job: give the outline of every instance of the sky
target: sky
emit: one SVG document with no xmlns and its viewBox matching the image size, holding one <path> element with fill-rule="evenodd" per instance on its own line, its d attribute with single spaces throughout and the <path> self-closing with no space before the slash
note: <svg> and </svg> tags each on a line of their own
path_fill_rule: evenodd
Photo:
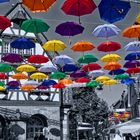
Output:
<svg viewBox="0 0 140 140">
<path fill-rule="evenodd" d="M 62 40 L 68 47 L 60 54 L 64 54 L 68 55 L 76 60 L 83 54 L 75 52 L 74 52 L 70 49 L 72 45 L 70 45 L 67 37 L 63 37 L 56 33 L 55 34 L 55 29 L 58 24 L 68 21 L 73 21 L 78 22 L 78 17 L 66 15 L 61 9 L 62 4 L 65 0 L 56 0 L 56 3 L 52 6 L 48 12 L 42 13 L 32 13 L 27 9 L 30 14 L 35 18 L 42 18 L 50 27 L 50 28 L 46 34 L 48 39 L 51 40 L 55 39 Z M 106 41 L 106 39 L 100 38 L 95 37 L 92 33 L 92 32 L 96 26 L 108 23 L 100 19 L 98 8 L 97 8 L 92 12 L 94 13 L 84 16 L 81 17 L 82 26 L 86 27 L 85 28 L 84 32 L 81 34 L 71 38 L 72 42 L 72 44 L 76 43 L 78 41 L 84 40 L 92 42 L 95 46 L 97 46 L 101 43 L 105 41 Z M 105 87 L 103 91 L 97 91 L 99 96 L 105 100 L 106 100 L 109 105 L 110 105 L 118 100 L 121 96 L 121 94 L 126 87 L 119 84 L 109 87 Z M 135 3 L 131 3 L 131 8 L 124 20 L 119 21 L 115 23 L 114 24 L 122 30 L 131 25 L 134 23 L 136 17 L 140 11 L 140 4 Z M 122 44 L 122 49 L 114 53 L 120 54 L 123 60 L 127 53 L 127 51 L 126 53 L 123 47 L 128 43 L 135 39 L 129 39 L 122 37 L 120 32 L 118 36 L 110 38 L 109 40 L 118 42 Z M 8 3 L 0 4 L 0 14 L 2 15 L 6 14 L 12 5 L 13 4 L 18 1 L 14 0 L 12 0 Z M 92 51 L 86 53 L 88 54 L 92 54 L 99 58 L 106 54 L 106 53 L 99 52 L 95 49 Z M 100 0 L 94 0 L 97 6 L 100 2 Z M 123 64 L 125 62 L 123 61 L 119 61 Z"/>
</svg>

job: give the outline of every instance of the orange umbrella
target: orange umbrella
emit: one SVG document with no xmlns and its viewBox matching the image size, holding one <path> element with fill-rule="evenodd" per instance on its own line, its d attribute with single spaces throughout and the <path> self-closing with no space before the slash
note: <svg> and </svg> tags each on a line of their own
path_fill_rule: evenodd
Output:
<svg viewBox="0 0 140 140">
<path fill-rule="evenodd" d="M 52 5 L 53 5 L 56 0 L 23 0 L 23 4 L 31 10 L 31 11 L 36 12 L 47 12 Z"/>
<path fill-rule="evenodd" d="M 74 82 L 70 79 L 63 79 L 58 82 L 61 84 L 65 84 L 63 85 L 68 84 L 72 84 Z"/>
<path fill-rule="evenodd" d="M 26 74 L 22 73 L 17 73 L 11 76 L 14 80 L 15 79 L 20 80 L 25 79 L 29 78 L 28 77 Z"/>
<path fill-rule="evenodd" d="M 28 91 L 30 91 L 36 88 L 32 85 L 23 85 L 21 88 L 21 90 Z"/>
<path fill-rule="evenodd" d="M 121 68 L 122 65 L 120 63 L 116 62 L 110 62 L 104 65 L 104 67 L 105 70 L 115 70 Z"/>
<path fill-rule="evenodd" d="M 123 30 L 122 35 L 122 36 L 130 38 L 139 38 L 140 36 L 140 25 L 133 25 Z"/>
</svg>

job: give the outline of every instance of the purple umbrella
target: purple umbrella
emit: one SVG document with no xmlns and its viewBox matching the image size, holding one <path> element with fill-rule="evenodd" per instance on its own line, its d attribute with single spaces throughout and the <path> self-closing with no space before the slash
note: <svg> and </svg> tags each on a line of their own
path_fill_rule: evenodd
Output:
<svg viewBox="0 0 140 140">
<path fill-rule="evenodd" d="M 20 82 L 16 81 L 11 81 L 6 84 L 9 86 L 20 86 Z"/>
<path fill-rule="evenodd" d="M 70 74 L 70 77 L 77 78 L 83 77 L 86 76 L 86 73 L 82 71 L 78 70 L 79 71 L 76 71 Z"/>
<path fill-rule="evenodd" d="M 2 58 L 3 61 L 13 63 L 19 63 L 23 61 L 23 59 L 19 54 L 9 53 L 11 54 L 7 54 L 3 57 Z"/>
<path fill-rule="evenodd" d="M 40 85 L 37 87 L 36 86 L 37 89 L 44 90 L 50 88 L 48 86 Z"/>
<path fill-rule="evenodd" d="M 123 67 L 128 68 L 135 68 L 139 66 L 140 66 L 140 62 L 135 60 L 131 61 L 127 61 L 124 65 Z"/>
</svg>

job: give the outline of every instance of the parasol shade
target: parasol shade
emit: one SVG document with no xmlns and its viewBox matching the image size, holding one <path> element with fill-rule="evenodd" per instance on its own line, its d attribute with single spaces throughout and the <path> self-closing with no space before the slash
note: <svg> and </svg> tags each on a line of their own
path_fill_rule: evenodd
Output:
<svg viewBox="0 0 140 140">
<path fill-rule="evenodd" d="M 37 69 L 33 66 L 28 64 L 22 64 L 24 65 L 20 65 L 19 68 L 18 66 L 16 70 L 22 72 L 32 72 L 36 70 Z"/>
<path fill-rule="evenodd" d="M 0 28 L 1 30 L 5 30 L 7 28 L 11 26 L 11 22 L 8 18 L 4 16 L 0 16 Z"/>
<path fill-rule="evenodd" d="M 43 73 L 37 72 L 30 75 L 30 77 L 31 79 L 42 80 L 47 78 L 47 75 Z"/>
</svg>

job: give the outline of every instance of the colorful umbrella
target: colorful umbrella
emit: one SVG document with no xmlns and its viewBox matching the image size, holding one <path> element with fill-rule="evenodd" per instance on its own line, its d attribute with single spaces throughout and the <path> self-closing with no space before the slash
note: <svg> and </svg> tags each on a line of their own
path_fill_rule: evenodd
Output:
<svg viewBox="0 0 140 140">
<path fill-rule="evenodd" d="M 62 55 L 58 56 L 55 56 L 57 57 L 53 58 L 52 62 L 55 64 L 62 66 L 66 65 L 64 64 L 73 63 L 74 62 L 73 58 L 70 57 L 66 55 Z"/>
<path fill-rule="evenodd" d="M 3 86 L 1 87 L 5 86 L 5 83 L 1 81 L 0 82 L 0 86 Z"/>
<path fill-rule="evenodd" d="M 122 36 L 130 38 L 136 38 L 140 37 L 140 25 L 133 25 L 123 30 L 122 35 Z"/>
<path fill-rule="evenodd" d="M 13 66 L 10 65 L 5 63 L 1 63 L 0 66 L 0 72 L 9 72 L 14 70 Z"/>
<path fill-rule="evenodd" d="M 0 79 L 3 80 L 8 79 L 8 76 L 4 73 L 0 73 Z"/>
<path fill-rule="evenodd" d="M 6 90 L 12 90 L 19 89 L 19 86 L 8 86 L 7 85 Z"/>
<path fill-rule="evenodd" d="M 65 73 L 59 72 L 54 72 L 56 73 L 52 73 L 50 76 L 50 78 L 55 79 L 64 79 L 66 75 Z"/>
<path fill-rule="evenodd" d="M 103 37 L 107 38 L 113 36 L 118 35 L 120 31 L 120 29 L 116 26 L 112 24 L 103 24 L 105 25 L 100 25 L 96 27 L 92 33 L 97 37 Z"/>
<path fill-rule="evenodd" d="M 31 79 L 42 80 L 47 78 L 47 75 L 43 73 L 37 72 L 30 75 L 30 77 Z"/>
<path fill-rule="evenodd" d="M 65 72 L 71 72 L 79 70 L 80 68 L 74 64 L 65 64 L 63 68 L 61 69 Z"/>
<path fill-rule="evenodd" d="M 128 12 L 131 7 L 130 4 L 130 2 L 127 2 L 119 0 L 102 0 L 98 6 L 99 11 L 101 19 L 102 19 L 110 23 L 113 23 L 120 20 L 124 19 L 124 18 Z"/>
<path fill-rule="evenodd" d="M 133 61 L 134 60 L 139 60 L 140 58 L 140 52 L 136 52 L 128 54 L 125 58 L 125 60 Z"/>
<path fill-rule="evenodd" d="M 15 63 L 19 63 L 23 61 L 23 59 L 21 55 L 17 54 L 9 53 L 11 54 L 7 54 L 2 57 L 2 60 L 6 62 Z"/>
<path fill-rule="evenodd" d="M 104 85 L 110 85 L 117 84 L 117 81 L 115 80 L 111 80 L 113 79 L 106 81 L 103 82 Z"/>
<path fill-rule="evenodd" d="M 120 44 L 116 42 L 108 41 L 103 43 L 102 43 L 97 47 L 98 51 L 105 52 L 110 52 L 119 50 L 121 48 L 121 44 Z"/>
<path fill-rule="evenodd" d="M 20 80 L 27 79 L 28 77 L 26 74 L 22 73 L 17 73 L 11 76 L 13 79 Z"/>
<path fill-rule="evenodd" d="M 26 20 L 22 23 L 21 28 L 23 30 L 26 32 L 29 32 L 37 34 L 38 33 L 47 32 L 49 28 L 49 26 L 41 19 L 29 19 L 27 20 Z"/>
<path fill-rule="evenodd" d="M 44 86 L 48 86 L 49 88 L 49 86 L 57 84 L 57 82 L 53 80 L 49 79 L 48 80 L 44 80 L 41 85 Z"/>
<path fill-rule="evenodd" d="M 27 38 L 19 38 L 15 40 L 10 43 L 10 45 L 12 48 L 19 49 L 28 49 L 35 48 L 35 43 L 29 39 Z"/>
<path fill-rule="evenodd" d="M 9 2 L 11 1 L 9 0 L 0 0 L 0 3 Z"/>
<path fill-rule="evenodd" d="M 100 76 L 95 79 L 97 82 L 102 82 L 110 80 L 111 79 L 107 76 Z"/>
<path fill-rule="evenodd" d="M 77 78 L 86 76 L 86 73 L 82 71 L 78 70 L 79 71 L 76 71 L 70 74 L 70 77 Z"/>
<path fill-rule="evenodd" d="M 116 62 L 110 62 L 104 65 L 104 67 L 105 70 L 115 70 L 121 68 L 122 65 L 120 63 Z"/>
<path fill-rule="evenodd" d="M 135 82 L 135 80 L 131 78 L 127 78 L 120 81 L 122 82 L 120 83 L 128 85 L 136 83 Z"/>
<path fill-rule="evenodd" d="M 65 85 L 66 83 L 66 85 L 71 84 L 74 82 L 70 79 L 63 79 L 58 82 Z"/>
<path fill-rule="evenodd" d="M 38 1 L 34 0 L 29 0 L 31 1 L 27 0 L 23 0 L 22 3 L 32 11 L 35 12 L 47 12 L 50 8 L 55 2 L 57 0 L 48 0 L 50 1 L 44 0 L 36 0 Z"/>
<path fill-rule="evenodd" d="M 29 63 L 35 63 L 39 64 L 48 62 L 50 60 L 48 58 L 43 55 L 33 55 L 29 57 L 28 60 Z"/>
<path fill-rule="evenodd" d="M 40 86 L 35 87 L 40 90 L 45 90 L 49 88 L 48 86 L 38 85 Z"/>
<path fill-rule="evenodd" d="M 38 82 L 33 80 L 29 80 L 29 81 L 24 82 L 24 85 L 33 85 L 34 87 L 39 85 L 39 83 Z"/>
<path fill-rule="evenodd" d="M 28 91 L 30 91 L 36 88 L 32 85 L 23 85 L 21 88 L 21 90 Z"/>
<path fill-rule="evenodd" d="M 126 73 L 131 74 L 140 73 L 140 68 L 128 68 L 126 71 Z"/>
<path fill-rule="evenodd" d="M 88 76 L 95 78 L 93 77 L 97 77 L 105 75 L 105 72 L 101 70 L 93 70 L 95 71 L 90 71 L 88 75 L 90 75 Z"/>
<path fill-rule="evenodd" d="M 51 41 L 47 41 L 43 46 L 43 47 L 45 50 L 46 51 L 59 51 L 63 50 L 67 47 L 62 41 L 58 40 L 49 40 Z"/>
<path fill-rule="evenodd" d="M 0 91 L 4 90 L 6 89 L 2 86 L 0 86 Z"/>
<path fill-rule="evenodd" d="M 140 51 L 140 41 L 134 41 L 129 43 L 124 47 L 126 51 L 136 51 L 134 52 L 139 51 Z"/>
<path fill-rule="evenodd" d="M 136 18 L 136 23 L 140 24 L 140 12 Z"/>
<path fill-rule="evenodd" d="M 108 54 L 104 56 L 101 58 L 102 63 L 103 62 L 115 62 L 121 60 L 121 56 L 120 56 L 116 54 Z"/>
<path fill-rule="evenodd" d="M 19 68 L 18 66 L 16 70 L 22 72 L 32 72 L 36 70 L 37 69 L 33 66 L 28 64 L 22 64 L 24 65 L 20 65 Z"/>
<path fill-rule="evenodd" d="M 124 74 L 125 72 L 126 71 L 120 68 L 119 69 L 113 70 L 112 70 L 107 74 L 111 75 L 115 75 Z"/>
<path fill-rule="evenodd" d="M 94 55 L 88 54 L 87 55 L 81 56 L 78 60 L 79 63 L 89 63 L 98 61 L 98 60 Z"/>
<path fill-rule="evenodd" d="M 94 88 L 100 85 L 99 84 L 97 81 L 93 80 L 89 81 L 91 82 L 86 83 L 86 87 L 94 87 Z"/>
<path fill-rule="evenodd" d="M 123 80 L 129 78 L 129 75 L 124 73 L 125 74 L 120 74 L 115 77 L 114 79 L 117 80 Z"/>
<path fill-rule="evenodd" d="M 97 70 L 101 69 L 101 66 L 99 64 L 95 63 L 89 63 L 91 64 L 84 65 L 82 68 L 83 70 L 89 72 L 87 71 Z"/>
<path fill-rule="evenodd" d="M 66 14 L 70 15 L 79 16 L 79 24 L 80 22 L 80 16 L 86 15 L 92 13 L 96 7 L 95 3 L 91 0 L 66 0 L 63 4 L 61 8 Z"/>
<path fill-rule="evenodd" d="M 46 73 L 55 72 L 59 71 L 56 69 L 58 68 L 52 65 L 43 65 L 45 66 L 41 66 L 38 70 L 38 71 Z"/>
<path fill-rule="evenodd" d="M 90 82 L 90 79 L 83 77 L 79 78 L 74 82 L 81 83 L 86 83 Z"/>
<path fill-rule="evenodd" d="M 20 82 L 18 81 L 11 81 L 6 84 L 9 86 L 20 86 Z"/>
<path fill-rule="evenodd" d="M 126 68 L 138 68 L 136 67 L 140 66 L 140 62 L 135 60 L 131 61 L 129 61 L 125 63 L 123 67 Z"/>
<path fill-rule="evenodd" d="M 1 30 L 5 30 L 7 28 L 11 26 L 11 22 L 8 18 L 4 16 L 0 16 L 0 28 Z"/>
<path fill-rule="evenodd" d="M 54 85 L 51 87 L 61 89 L 67 87 L 63 84 L 59 83 Z"/>
</svg>

